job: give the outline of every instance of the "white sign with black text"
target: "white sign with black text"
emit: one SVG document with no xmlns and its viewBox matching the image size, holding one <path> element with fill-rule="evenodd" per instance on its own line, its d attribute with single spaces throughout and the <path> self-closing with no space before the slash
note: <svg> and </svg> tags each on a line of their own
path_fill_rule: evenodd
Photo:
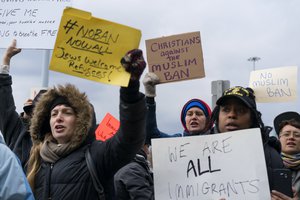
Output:
<svg viewBox="0 0 300 200">
<path fill-rule="evenodd" d="M 216 200 L 223 198 L 233 200 L 238 200 L 242 199 L 253 200 L 262 199 L 267 200 L 271 200 L 266 167 L 260 129 L 256 128 L 230 132 L 226 133 L 198 136 L 188 137 L 152 139 L 152 148 L 155 196 L 155 200 L 179 200 L 183 199 L 196 200 Z"/>
<path fill-rule="evenodd" d="M 17 47 L 25 49 L 53 49 L 55 42 L 60 22 L 64 8 L 72 5 L 72 0 L 13 0 L 7 1 L 0 1 L 0 48 L 7 48 L 11 43 L 13 39 L 17 39 Z"/>
</svg>

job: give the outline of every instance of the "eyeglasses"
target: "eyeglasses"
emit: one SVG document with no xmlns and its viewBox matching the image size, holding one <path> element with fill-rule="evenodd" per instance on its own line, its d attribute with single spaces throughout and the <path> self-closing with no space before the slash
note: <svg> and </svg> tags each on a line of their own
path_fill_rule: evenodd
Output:
<svg viewBox="0 0 300 200">
<path fill-rule="evenodd" d="M 295 132 L 289 131 L 287 132 L 280 132 L 279 136 L 285 138 L 289 138 L 290 136 L 294 136 L 293 137 L 298 139 L 299 137 L 300 139 L 300 132 Z"/>
</svg>

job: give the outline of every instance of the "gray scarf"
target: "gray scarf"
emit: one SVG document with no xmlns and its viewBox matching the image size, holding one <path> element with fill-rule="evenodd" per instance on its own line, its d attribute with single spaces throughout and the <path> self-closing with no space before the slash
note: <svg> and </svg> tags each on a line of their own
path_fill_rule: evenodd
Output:
<svg viewBox="0 0 300 200">
<path fill-rule="evenodd" d="M 59 144 L 57 143 L 51 134 L 47 137 L 43 143 L 40 151 L 40 155 L 44 161 L 51 163 L 54 163 L 61 158 L 67 155 L 77 147 L 77 146 L 71 145 L 71 143 Z"/>
</svg>

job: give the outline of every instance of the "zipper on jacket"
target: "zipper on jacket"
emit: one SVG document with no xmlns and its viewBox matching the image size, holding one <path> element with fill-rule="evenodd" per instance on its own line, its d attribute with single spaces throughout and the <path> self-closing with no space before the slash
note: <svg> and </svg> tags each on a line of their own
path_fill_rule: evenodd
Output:
<svg viewBox="0 0 300 200">
<path fill-rule="evenodd" d="M 50 165 L 49 179 L 48 184 L 49 189 L 48 187 L 48 200 L 51 200 L 52 199 L 51 194 L 51 180 L 52 170 L 54 165 L 52 162 Z"/>
</svg>

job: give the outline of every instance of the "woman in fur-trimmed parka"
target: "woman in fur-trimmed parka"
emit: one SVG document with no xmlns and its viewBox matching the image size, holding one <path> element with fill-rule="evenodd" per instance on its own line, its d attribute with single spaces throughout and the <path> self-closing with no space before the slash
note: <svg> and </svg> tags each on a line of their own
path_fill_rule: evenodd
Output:
<svg viewBox="0 0 300 200">
<path fill-rule="evenodd" d="M 121 87 L 120 92 L 120 127 L 115 136 L 104 142 L 96 141 L 92 139 L 90 134 L 94 135 L 93 124 L 93 110 L 85 94 L 80 92 L 75 86 L 68 84 L 65 86 L 60 85 L 49 90 L 41 97 L 34 109 L 30 130 L 33 143 L 29 160 L 27 177 L 32 188 L 35 196 L 39 200 L 43 199 L 84 200 L 98 199 L 85 159 L 85 152 L 89 150 L 97 171 L 99 179 L 104 188 L 106 199 L 111 199 L 109 192 L 113 186 L 109 184 L 115 172 L 130 161 L 131 161 L 144 142 L 145 136 L 145 115 L 146 111 L 144 95 L 139 92 L 139 77 L 145 67 L 145 63 L 141 70 L 135 70 L 131 75 L 138 73 L 138 79 L 131 78 L 128 88 Z"/>
</svg>

